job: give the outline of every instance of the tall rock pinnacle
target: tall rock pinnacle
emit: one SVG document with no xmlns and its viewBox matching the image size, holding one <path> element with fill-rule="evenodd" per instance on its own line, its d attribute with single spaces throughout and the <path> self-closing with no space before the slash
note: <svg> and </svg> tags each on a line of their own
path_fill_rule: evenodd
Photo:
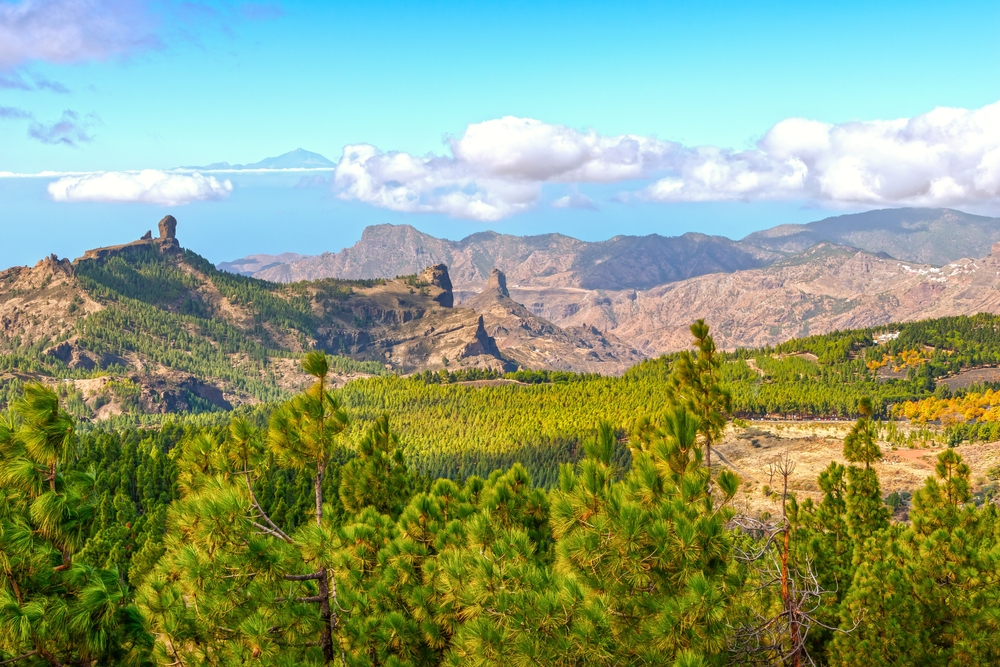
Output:
<svg viewBox="0 0 1000 667">
<path fill-rule="evenodd" d="M 177 221 L 172 215 L 168 215 L 161 219 L 161 220 L 158 224 L 160 239 L 176 239 L 176 233 Z"/>
<path fill-rule="evenodd" d="M 510 297 L 507 286 L 505 274 L 497 268 L 493 268 L 482 293 L 489 293 L 494 294 L 498 297 Z"/>
</svg>

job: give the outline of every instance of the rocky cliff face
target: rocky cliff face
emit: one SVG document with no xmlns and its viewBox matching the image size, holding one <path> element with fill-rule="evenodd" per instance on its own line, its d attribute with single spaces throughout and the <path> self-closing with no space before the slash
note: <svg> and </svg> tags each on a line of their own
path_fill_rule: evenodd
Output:
<svg viewBox="0 0 1000 667">
<path fill-rule="evenodd" d="M 431 297 L 434 301 L 443 307 L 450 308 L 454 306 L 454 300 L 453 289 L 447 266 L 443 264 L 436 264 L 425 269 L 418 278 L 418 282 L 427 283 L 433 290 L 439 290 Z"/>
</svg>

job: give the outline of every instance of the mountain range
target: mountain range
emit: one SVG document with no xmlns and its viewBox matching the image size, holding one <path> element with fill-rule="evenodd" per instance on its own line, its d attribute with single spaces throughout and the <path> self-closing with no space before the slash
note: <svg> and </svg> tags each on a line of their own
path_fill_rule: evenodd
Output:
<svg viewBox="0 0 1000 667">
<path fill-rule="evenodd" d="M 963 314 L 1000 309 L 992 245 L 1000 240 L 1000 220 L 947 209 L 888 209 L 834 217 L 803 225 L 785 225 L 749 235 L 739 241 L 693 233 L 678 236 L 617 236 L 604 242 L 587 242 L 556 234 L 522 237 L 483 231 L 456 242 L 435 238 L 408 226 L 377 225 L 366 229 L 358 243 L 339 252 L 282 261 L 276 256 L 262 256 L 218 265 L 224 271 L 259 266 L 247 274 L 280 283 L 323 278 L 360 279 L 409 274 L 431 263 L 448 264 L 457 303 L 475 302 L 495 268 L 505 273 L 509 284 L 509 298 L 557 326 L 593 328 L 649 356 L 684 348 L 688 343 L 687 325 L 694 319 L 705 318 L 716 333 L 716 340 L 726 348 L 775 344 L 795 336 L 943 315 Z"/>
<path fill-rule="evenodd" d="M 704 317 L 720 347 L 764 346 L 811 334 L 943 316 L 1000 311 L 1000 243 L 985 245 L 997 236 L 998 221 L 948 210 L 861 213 L 837 228 L 832 221 L 766 231 L 739 241 L 703 235 L 628 237 L 590 243 L 557 234 L 523 237 L 486 232 L 455 242 L 424 235 L 409 226 L 369 227 L 357 244 L 336 254 L 256 256 L 218 267 L 179 244 L 172 215 L 160 221 L 158 239 L 148 233 L 135 242 L 92 249 L 75 261 L 50 256 L 32 267 L 14 267 L 0 272 L 0 396 L 28 380 L 61 378 L 71 383 L 81 397 L 81 412 L 102 419 L 137 402 L 145 412 L 215 409 L 278 397 L 307 381 L 294 362 L 303 351 L 317 348 L 332 353 L 340 382 L 361 375 L 479 368 L 506 372 L 520 367 L 617 375 L 645 358 L 688 347 L 690 322 Z M 891 256 L 956 252 L 967 249 L 974 258 L 959 257 L 939 266 Z M 832 229 L 870 247 L 844 245 Z M 219 270 L 242 268 L 253 277 Z M 957 243 L 947 252 L 943 235 Z M 863 226 L 865 217 L 884 224 Z"/>
</svg>

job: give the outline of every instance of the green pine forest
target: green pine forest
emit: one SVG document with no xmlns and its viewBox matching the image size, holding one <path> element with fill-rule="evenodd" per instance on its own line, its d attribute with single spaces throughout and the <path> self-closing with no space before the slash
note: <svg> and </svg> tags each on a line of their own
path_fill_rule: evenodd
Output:
<svg viewBox="0 0 1000 667">
<path fill-rule="evenodd" d="M 850 333 L 797 341 L 752 357 L 719 353 L 704 323 L 693 324 L 694 350 L 643 364 L 619 379 L 522 371 L 518 384 L 474 387 L 462 372 L 368 379 L 331 390 L 332 359 L 322 352 L 307 353 L 300 363 L 314 384 L 284 400 L 223 414 L 211 412 L 156 424 L 121 421 L 99 427 L 76 420 L 59 392 L 38 383 L 23 386 L 0 423 L 0 663 L 27 665 L 678 665 L 1000 665 L 1000 519 L 995 502 L 974 502 L 967 466 L 953 448 L 941 450 L 934 475 L 914 492 L 907 521 L 893 521 L 873 465 L 881 456 L 878 419 L 891 401 L 927 393 L 935 375 L 985 360 L 992 317 L 909 325 L 885 349 L 912 350 L 916 340 L 940 343 L 908 376 L 879 385 L 858 353 L 871 339 Z M 819 475 L 820 502 L 781 493 L 780 515 L 755 517 L 738 513 L 732 502 L 741 480 L 724 466 L 708 466 L 711 448 L 734 415 L 774 409 L 854 416 L 855 422 L 843 444 L 847 466 L 833 463 Z M 822 404 L 806 386 L 839 387 Z M 776 466 L 779 484 L 795 464 L 787 457 Z"/>
<path fill-rule="evenodd" d="M 972 493 L 971 471 L 954 447 L 939 450 L 934 474 L 913 492 L 905 518 L 894 515 L 873 464 L 883 456 L 878 441 L 905 405 L 921 400 L 971 397 L 996 385 L 948 388 L 943 382 L 967 370 L 1000 364 L 1000 317 L 987 314 L 816 335 L 765 349 L 718 351 L 704 322 L 692 324 L 692 350 L 642 362 L 619 378 L 525 369 L 505 374 L 471 369 L 396 376 L 377 363 L 354 361 L 332 349 L 295 353 L 288 348 L 288 331 L 308 350 L 319 337 L 315 298 L 333 313 L 359 284 L 342 281 L 283 286 L 218 272 L 192 252 L 171 265 L 150 254 L 78 266 L 77 278 L 105 307 L 53 341 L 0 341 L 0 517 L 0 665 L 53 666 L 338 665 L 342 667 L 521 666 L 1000 665 L 1000 516 L 990 494 Z M 852 425 L 842 447 L 847 464 L 831 463 L 815 480 L 822 497 L 799 499 L 786 490 L 795 452 L 774 463 L 779 513 L 753 516 L 735 506 L 741 478 L 713 457 L 713 446 L 734 421 L 775 418 L 841 419 Z M 137 353 L 163 366 L 232 385 L 257 400 L 228 411 L 192 398 L 185 414 L 147 414 L 136 399 L 139 389 L 115 363 L 93 370 L 74 369 L 41 351 L 74 334 L 86 349 L 114 359 Z M 192 294 L 198 275 L 254 315 L 250 330 L 228 325 Z M 103 375 L 124 413 L 99 422 L 71 380 Z M 948 444 L 1000 438 L 999 423 L 960 418 L 939 429 Z M 293 394 L 275 382 L 272 364 L 294 357 L 311 382 Z M 334 379 L 343 372 L 368 375 L 334 390 Z"/>
</svg>

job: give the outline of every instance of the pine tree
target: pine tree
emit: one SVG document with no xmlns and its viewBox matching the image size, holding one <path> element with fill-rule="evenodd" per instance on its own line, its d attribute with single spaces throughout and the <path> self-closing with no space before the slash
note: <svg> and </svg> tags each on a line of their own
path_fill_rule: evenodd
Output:
<svg viewBox="0 0 1000 667">
<path fill-rule="evenodd" d="M 397 516 L 408 499 L 412 482 L 397 435 L 391 431 L 388 416 L 382 415 L 371 427 L 358 446 L 357 456 L 344 466 L 339 491 L 341 502 L 348 513 L 357 513 L 366 507 L 371 507 L 380 513 Z"/>
<path fill-rule="evenodd" d="M 327 389 L 328 364 L 322 353 L 310 353 L 303 359 L 303 368 L 317 379 L 309 389 L 273 411 L 266 438 L 245 419 L 233 419 L 222 446 L 205 431 L 183 444 L 178 460 L 183 498 L 172 506 L 165 554 L 142 588 L 141 604 L 163 640 L 157 646 L 164 661 L 242 661 L 252 659 L 269 662 L 330 663 L 338 657 L 337 640 L 341 610 L 333 568 L 338 536 L 330 520 L 324 480 L 333 471 L 339 436 L 347 426 L 347 417 L 336 396 Z M 288 533 L 262 507 L 255 489 L 272 461 L 311 478 L 313 520 Z"/>
<path fill-rule="evenodd" d="M 864 469 L 852 464 L 847 469 L 847 482 L 845 503 L 847 527 L 853 541 L 856 556 L 868 539 L 874 536 L 889 525 L 889 514 L 883 502 L 877 473 L 870 465 L 881 459 L 882 455 L 877 440 L 877 429 L 872 417 L 872 407 L 870 399 L 865 398 L 858 404 L 861 417 L 857 420 L 844 442 L 844 456 L 851 463 L 864 463 Z"/>
<path fill-rule="evenodd" d="M 93 568 L 73 557 L 84 546 L 93 518 L 93 475 L 66 471 L 66 463 L 75 457 L 74 421 L 62 410 L 56 393 L 41 385 L 27 385 L 12 414 L 0 419 L 0 662 L 26 665 L 93 664 L 142 664 L 147 660 L 152 641 L 118 571 Z"/>
<path fill-rule="evenodd" d="M 912 561 L 914 593 L 922 608 L 923 628 L 933 649 L 928 651 L 928 657 L 943 665 L 1000 664 L 1000 648 L 994 640 L 1000 630 L 1000 620 L 995 612 L 1000 598 L 1000 558 L 997 553 L 997 538 L 992 521 L 984 521 L 986 513 L 996 511 L 979 509 L 971 501 L 969 468 L 955 450 L 947 449 L 938 456 L 934 477 L 928 478 L 923 487 L 914 493 L 911 514 L 912 528 L 904 536 L 913 555 Z"/>
<path fill-rule="evenodd" d="M 913 666 L 933 664 L 921 607 L 914 596 L 913 573 L 910 563 L 913 555 L 900 539 L 899 529 L 884 532 L 881 539 L 868 541 L 865 549 L 857 554 L 858 566 L 842 606 L 840 632 L 834 634 L 829 650 L 830 664 L 834 667 L 866 667 L 870 665 L 886 665 Z"/>
<path fill-rule="evenodd" d="M 701 427 L 697 418 L 678 407 L 665 422 L 665 437 L 652 440 L 647 451 L 633 450 L 633 466 L 622 481 L 615 481 L 618 472 L 612 463 L 614 431 L 605 425 L 585 446 L 586 456 L 574 469 L 564 465 L 559 490 L 553 494 L 552 523 L 556 541 L 557 568 L 580 582 L 593 609 L 602 611 L 596 622 L 608 626 L 607 637 L 593 649 L 613 655 L 616 664 L 657 665 L 680 660 L 703 660 L 705 664 L 722 664 L 726 642 L 726 620 L 723 611 L 733 583 L 728 576 L 730 545 L 724 526 L 731 513 L 713 503 L 707 469 L 701 467 L 701 451 L 694 440 Z M 722 470 L 717 479 L 725 503 L 735 492 L 739 482 L 733 474 Z"/>
<path fill-rule="evenodd" d="M 709 334 L 709 326 L 700 318 L 689 328 L 694 338 L 692 345 L 697 348 L 697 354 L 687 351 L 680 352 L 675 363 L 672 381 L 679 402 L 698 418 L 699 430 L 704 446 L 704 458 L 706 467 L 711 468 L 711 451 L 713 443 L 718 441 L 725 427 L 732 403 L 730 392 L 721 385 L 722 356 L 716 350 L 714 340 Z"/>
</svg>

